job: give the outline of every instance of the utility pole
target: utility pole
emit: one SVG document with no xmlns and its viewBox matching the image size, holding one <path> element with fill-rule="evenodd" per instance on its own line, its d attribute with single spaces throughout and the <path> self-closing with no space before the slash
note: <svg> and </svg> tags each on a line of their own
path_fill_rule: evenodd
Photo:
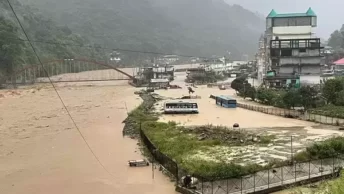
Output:
<svg viewBox="0 0 344 194">
<path fill-rule="evenodd" d="M 291 136 L 291 160 L 293 163 L 293 136 Z"/>
</svg>

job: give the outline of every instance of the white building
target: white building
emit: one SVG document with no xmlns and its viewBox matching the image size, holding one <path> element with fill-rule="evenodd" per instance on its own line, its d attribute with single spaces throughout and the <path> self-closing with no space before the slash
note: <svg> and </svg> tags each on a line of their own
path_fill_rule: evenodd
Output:
<svg viewBox="0 0 344 194">
<path fill-rule="evenodd" d="M 266 71 L 268 71 L 265 78 L 269 83 L 270 86 L 284 86 L 289 83 L 299 85 L 300 81 L 300 76 L 320 75 L 320 68 L 322 56 L 321 55 L 321 49 L 320 38 L 316 38 L 313 32 L 314 29 L 317 25 L 317 17 L 313 10 L 310 8 L 304 13 L 289 13 L 279 14 L 274 10 L 272 10 L 266 19 L 266 29 L 265 40 L 266 46 L 266 54 L 268 59 Z"/>
<path fill-rule="evenodd" d="M 270 12 L 266 19 L 266 26 L 267 32 L 273 40 L 277 37 L 280 39 L 309 39 L 314 35 L 313 31 L 317 26 L 317 17 L 313 10 L 309 8 L 306 13 L 290 13 L 278 14 L 274 9 Z"/>
</svg>

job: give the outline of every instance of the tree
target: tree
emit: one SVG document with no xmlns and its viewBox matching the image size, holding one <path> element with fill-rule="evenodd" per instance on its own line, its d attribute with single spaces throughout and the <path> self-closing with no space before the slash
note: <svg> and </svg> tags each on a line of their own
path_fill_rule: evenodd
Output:
<svg viewBox="0 0 344 194">
<path fill-rule="evenodd" d="M 257 91 L 256 91 L 255 87 L 251 87 L 253 86 L 249 87 L 246 91 L 246 96 L 250 98 L 251 98 L 252 101 L 255 101 L 256 97 L 256 95 Z"/>
<path fill-rule="evenodd" d="M 244 83 L 247 84 L 248 84 L 247 79 L 246 81 L 247 77 L 248 76 L 242 75 L 244 76 L 241 76 L 233 80 L 231 84 L 231 88 L 232 88 L 238 92 L 244 88 Z M 246 84 L 245 87 L 247 86 Z"/>
<path fill-rule="evenodd" d="M 299 89 L 300 97 L 300 102 L 302 106 L 306 109 L 313 107 L 316 105 L 316 101 L 318 100 L 317 95 L 318 97 L 318 91 L 313 87 L 308 86 L 304 86 Z"/>
<path fill-rule="evenodd" d="M 18 29 L 12 22 L 8 20 L 1 16 L 0 17 L 0 75 L 2 74 L 3 79 L 0 78 L 0 84 L 2 81 L 6 81 L 7 76 L 12 75 L 18 65 L 21 64 L 22 60 L 22 54 L 24 53 L 24 49 L 25 45 L 24 42 L 19 40 Z"/>
<path fill-rule="evenodd" d="M 301 98 L 300 91 L 296 89 L 290 89 L 282 98 L 284 105 L 288 108 L 292 108 L 294 109 L 298 104 L 299 106 Z"/>
<path fill-rule="evenodd" d="M 328 43 L 328 45 L 336 49 L 343 48 L 344 40 L 343 34 L 338 30 L 337 30 L 333 32 L 330 37 Z"/>
<path fill-rule="evenodd" d="M 344 106 L 344 90 L 343 90 L 339 92 L 337 92 L 336 96 L 335 105 L 340 106 Z"/>
<path fill-rule="evenodd" d="M 270 89 L 266 89 L 266 88 L 261 87 L 259 88 L 258 88 L 257 92 L 257 96 L 256 96 L 259 101 L 265 104 L 269 105 L 273 105 L 274 103 L 274 99 L 276 98 L 276 94 Z"/>
<path fill-rule="evenodd" d="M 327 101 L 327 103 L 335 104 L 336 99 L 337 95 L 337 91 L 338 92 L 344 89 L 343 86 L 343 80 L 339 78 L 334 78 L 336 79 L 330 79 L 325 81 L 323 88 L 322 94 L 323 96 Z"/>
<path fill-rule="evenodd" d="M 247 98 L 245 97 L 249 97 L 253 94 L 250 93 L 252 93 L 252 89 L 253 87 L 246 81 L 238 85 L 240 86 L 239 90 L 239 94 L 238 95 L 243 97 L 245 99 Z"/>
</svg>

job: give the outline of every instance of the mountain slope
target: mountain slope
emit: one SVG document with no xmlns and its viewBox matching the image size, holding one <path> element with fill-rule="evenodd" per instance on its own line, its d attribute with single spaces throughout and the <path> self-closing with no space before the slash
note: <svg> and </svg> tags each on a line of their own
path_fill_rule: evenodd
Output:
<svg viewBox="0 0 344 194">
<path fill-rule="evenodd" d="M 16 69 L 18 69 L 27 64 L 37 64 L 37 60 L 31 48 L 27 42 L 19 40 L 22 39 L 26 39 L 15 17 L 6 1 L 0 1 L 0 82 L 1 80 L 1 76 L 11 74 Z M 44 41 L 57 42 L 63 44 L 91 45 L 90 41 L 80 35 L 75 33 L 66 26 L 59 26 L 48 17 L 42 16 L 37 9 L 34 9 L 28 6 L 24 6 L 15 0 L 11 0 L 14 8 L 29 37 L 37 41 Z M 96 49 L 76 47 L 68 47 L 60 45 L 48 44 L 34 43 L 37 52 L 42 61 L 47 60 L 76 57 L 89 57 L 95 59 L 104 59 L 103 51 L 97 51 Z"/>
<path fill-rule="evenodd" d="M 21 0 L 25 3 L 35 5 L 46 13 L 57 19 L 61 23 L 66 25 L 74 31 L 79 33 L 100 44 L 108 47 L 160 52 L 194 55 L 210 56 L 215 54 L 222 55 L 230 51 L 234 57 L 239 58 L 243 54 L 248 54 L 252 55 L 255 53 L 259 36 L 264 28 L 264 21 L 253 13 L 238 6 L 231 6 L 225 3 L 221 0 L 110 0 L 61 0 L 57 1 L 53 0 Z"/>
</svg>

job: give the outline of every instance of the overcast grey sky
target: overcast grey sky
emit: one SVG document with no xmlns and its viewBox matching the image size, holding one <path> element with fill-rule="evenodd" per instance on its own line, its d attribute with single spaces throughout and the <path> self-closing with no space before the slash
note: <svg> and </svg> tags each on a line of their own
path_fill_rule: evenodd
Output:
<svg viewBox="0 0 344 194">
<path fill-rule="evenodd" d="M 240 5 L 247 9 L 252 11 L 256 11 L 266 16 L 273 8 L 277 13 L 288 12 L 306 12 L 309 7 L 312 7 L 313 11 L 317 14 L 318 18 L 318 26 L 316 30 L 317 36 L 324 38 L 328 38 L 333 31 L 340 28 L 344 22 L 344 0 L 225 0 L 229 3 L 235 3 Z"/>
</svg>

